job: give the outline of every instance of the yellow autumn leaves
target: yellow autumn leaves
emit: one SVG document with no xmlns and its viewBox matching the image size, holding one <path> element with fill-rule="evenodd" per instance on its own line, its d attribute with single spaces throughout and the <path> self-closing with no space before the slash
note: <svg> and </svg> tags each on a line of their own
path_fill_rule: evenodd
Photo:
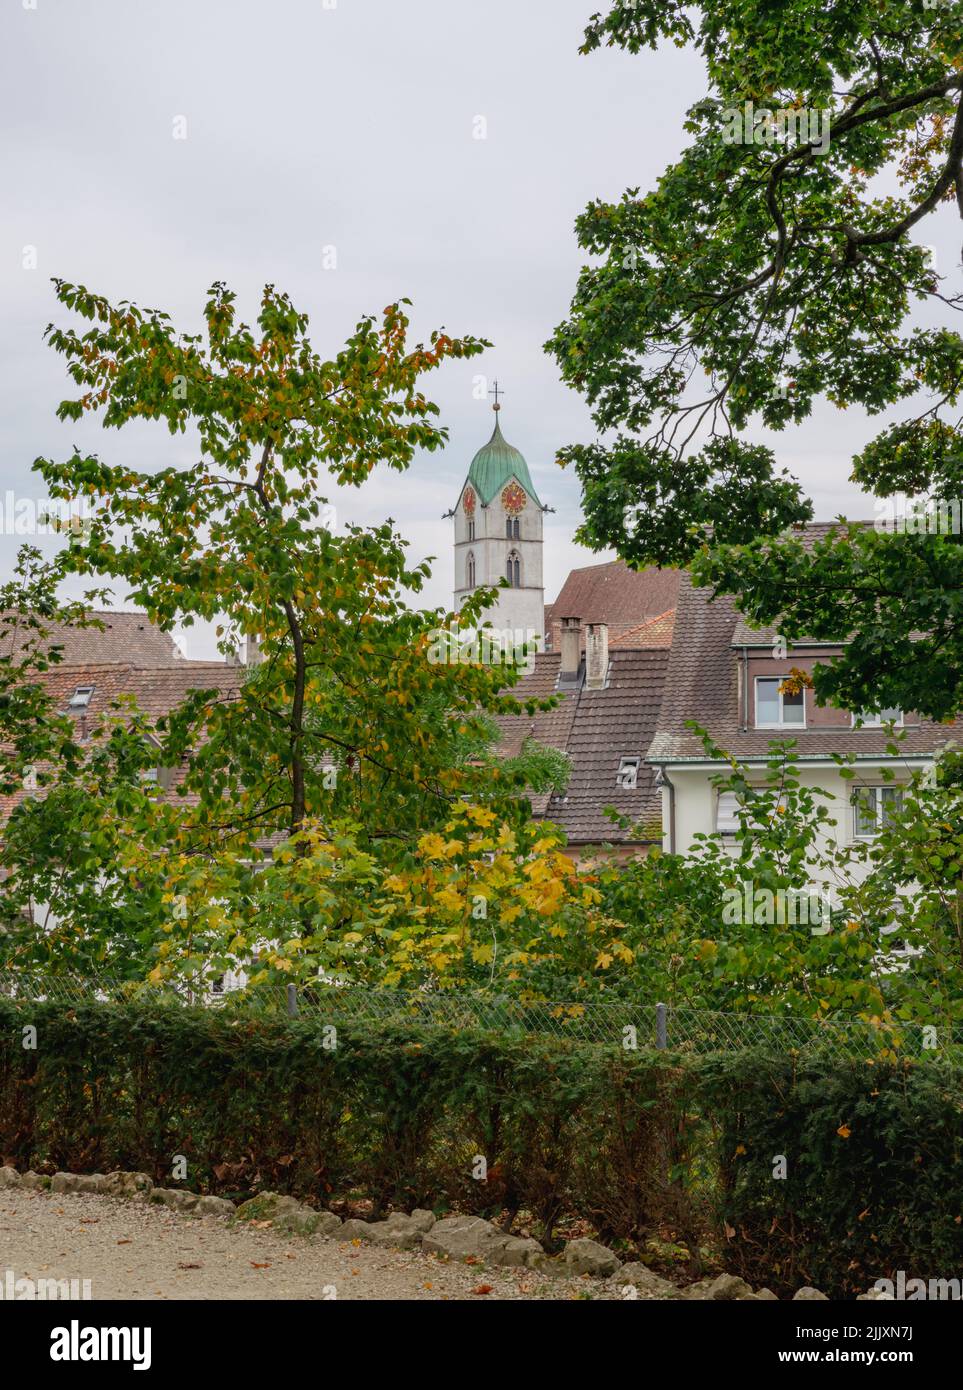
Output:
<svg viewBox="0 0 963 1390">
<path fill-rule="evenodd" d="M 516 829 L 500 821 L 496 813 L 485 805 L 457 804 L 443 830 L 421 835 L 411 868 L 389 875 L 383 885 L 391 899 L 385 913 L 394 925 L 390 937 L 392 953 L 391 983 L 400 983 L 427 963 L 442 984 L 451 982 L 451 971 L 467 957 L 476 966 L 493 966 L 496 962 L 514 971 L 554 951 L 569 929 L 563 922 L 567 909 L 579 915 L 591 914 L 601 895 L 580 876 L 573 860 L 561 850 L 561 835 L 530 824 Z M 604 965 L 617 958 L 632 960 L 630 949 L 617 942 L 609 947 Z"/>
<path fill-rule="evenodd" d="M 607 988 L 616 970 L 634 964 L 633 950 L 622 940 L 623 925 L 601 913 L 599 889 L 564 851 L 561 832 L 523 820 L 509 823 L 488 806 L 455 801 L 446 822 L 406 847 L 363 848 L 353 824 L 336 829 L 309 822 L 295 840 L 276 846 L 271 860 L 252 873 L 237 865 L 238 881 L 228 881 L 225 867 L 204 869 L 185 859 L 170 868 L 189 910 L 175 919 L 157 956 L 157 977 L 187 966 L 198 954 L 243 963 L 251 941 L 259 941 L 257 979 L 308 978 L 321 973 L 341 981 L 399 987 L 471 988 L 501 980 L 543 989 L 546 970 L 589 987 Z M 230 911 L 226 904 L 246 903 L 245 910 Z"/>
</svg>

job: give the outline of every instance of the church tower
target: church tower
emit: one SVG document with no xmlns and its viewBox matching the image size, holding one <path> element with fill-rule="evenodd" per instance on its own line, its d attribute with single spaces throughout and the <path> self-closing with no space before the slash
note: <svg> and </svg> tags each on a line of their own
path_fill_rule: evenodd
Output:
<svg viewBox="0 0 963 1390">
<path fill-rule="evenodd" d="M 503 438 L 499 421 L 498 381 L 493 385 L 495 422 L 491 438 L 474 456 L 454 511 L 455 584 L 454 605 L 456 612 L 474 588 L 497 585 L 503 577 L 509 586 L 500 590 L 494 605 L 483 616 L 499 632 L 511 631 L 514 642 L 539 640 L 540 647 L 544 646 L 543 529 L 544 508 L 538 498 L 524 456 Z"/>
</svg>

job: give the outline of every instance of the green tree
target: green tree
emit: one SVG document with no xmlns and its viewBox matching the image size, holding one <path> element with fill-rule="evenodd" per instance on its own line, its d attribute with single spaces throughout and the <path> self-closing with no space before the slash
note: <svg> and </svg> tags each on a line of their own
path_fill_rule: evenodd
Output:
<svg viewBox="0 0 963 1390">
<path fill-rule="evenodd" d="M 336 356 L 325 360 L 310 343 L 307 318 L 270 285 L 264 291 L 256 334 L 237 319 L 233 293 L 216 283 L 204 308 L 205 333 L 180 335 L 163 312 L 113 304 L 87 290 L 57 281 L 57 297 L 65 307 L 94 322 L 88 332 L 50 326 L 47 336 L 82 392 L 58 408 L 62 420 L 97 411 L 108 429 L 139 419 L 163 421 L 173 434 L 191 429 L 199 450 L 196 464 L 148 472 L 77 453 L 65 463 L 37 460 L 52 495 L 87 493 L 93 509 L 88 533 L 68 552 L 70 568 L 125 581 L 132 599 L 163 627 L 216 619 L 225 653 L 246 637 L 259 641 L 261 659 L 234 694 L 198 689 L 162 726 L 167 766 L 190 758 L 184 789 L 195 798 L 193 833 L 242 850 L 273 834 L 294 832 L 309 819 L 350 818 L 375 836 L 411 835 L 468 793 L 515 795 L 524 784 L 522 767 L 500 776 L 490 760 L 460 756 L 465 741 L 481 736 L 480 713 L 518 710 L 520 705 L 496 692 L 513 681 L 518 667 L 432 659 L 432 635 L 446 615 L 414 611 L 404 603 L 403 590 L 420 591 L 428 574 L 427 563 L 411 566 L 390 523 L 369 528 L 331 526 L 324 479 L 359 486 L 379 463 L 403 471 L 417 450 L 435 451 L 448 437 L 418 382 L 447 359 L 473 356 L 486 344 L 435 331 L 428 346 L 407 343 L 408 320 L 400 304 L 389 306 L 380 325 L 366 317 Z M 486 589 L 465 605 L 464 621 L 472 622 L 492 595 Z"/>
<path fill-rule="evenodd" d="M 42 788 L 51 777 L 53 766 L 75 766 L 79 757 L 72 721 L 54 708 L 45 683 L 46 675 L 63 661 L 63 644 L 57 640 L 64 628 L 98 627 L 98 620 L 90 613 L 88 605 L 104 594 L 91 590 L 83 601 L 65 602 L 57 596 L 64 574 L 64 556 L 47 562 L 35 546 L 22 546 L 18 553 L 12 578 L 0 587 L 0 794 L 14 797 L 22 791 L 25 777 Z"/>
<path fill-rule="evenodd" d="M 885 426 L 854 459 L 853 478 L 884 498 L 905 492 L 933 504 L 963 495 L 963 452 L 955 409 L 963 382 L 963 342 L 952 321 L 963 300 L 912 236 L 941 208 L 963 210 L 963 5 L 957 0 L 860 0 L 820 8 L 801 1 L 735 0 L 689 5 L 659 0 L 619 0 L 589 22 L 583 52 L 608 43 L 634 52 L 666 42 L 693 44 L 705 59 L 710 88 L 685 121 L 691 144 L 649 193 L 631 187 L 618 202 L 594 201 L 577 221 L 579 244 L 597 260 L 581 272 L 569 315 L 548 344 L 567 382 L 587 396 L 601 440 L 560 451 L 582 480 L 585 517 L 580 538 L 593 547 L 613 546 L 630 564 L 694 564 L 699 581 L 737 596 L 747 615 L 793 638 L 852 639 L 843 657 L 816 672 L 817 693 L 856 709 L 895 705 L 943 718 L 963 706 L 963 548 L 958 534 L 892 535 L 846 527 L 814 549 L 780 532 L 811 516 L 810 503 L 767 448 L 744 437 L 753 423 L 780 430 L 807 417 L 818 397 L 874 415 L 901 405 L 903 417 Z"/>
<path fill-rule="evenodd" d="M 309 971 L 342 959 L 339 941 L 356 919 L 371 920 L 374 889 L 430 829 L 467 801 L 486 804 L 499 823 L 525 825 L 525 789 L 544 790 L 565 780 L 566 760 L 529 744 L 509 760 L 497 756 L 497 716 L 545 707 L 500 693 L 516 681 L 527 652 L 507 652 L 486 663 L 463 646 L 450 613 L 412 610 L 404 591 L 421 591 L 428 563 L 410 566 L 392 525 L 335 527 L 323 489 L 325 477 L 360 487 L 378 462 L 403 470 L 418 449 L 436 450 L 448 437 L 419 388 L 420 377 L 446 360 L 481 352 L 482 341 L 434 333 L 429 347 L 407 345 L 407 319 L 400 305 L 388 306 L 380 326 L 366 318 L 336 357 L 325 361 L 310 344 L 307 319 L 270 285 L 264 292 L 256 335 L 237 319 L 231 292 L 215 284 L 205 305 L 205 334 L 179 335 L 163 312 L 119 305 L 58 280 L 59 302 L 93 323 L 89 331 L 50 327 L 47 334 L 82 393 L 58 407 L 62 420 L 98 411 L 106 428 L 143 418 L 165 422 L 172 433 L 191 431 L 199 461 L 142 472 L 77 452 L 66 462 L 36 461 L 53 498 L 84 496 L 90 520 L 60 557 L 58 572 L 116 578 L 161 628 L 213 619 L 224 654 L 253 638 L 261 658 L 234 681 L 196 669 L 196 686 L 170 714 L 152 722 L 129 701 L 118 703 L 67 760 L 51 755 L 41 795 L 20 807 L 7 832 L 9 960 L 140 975 L 166 961 L 181 975 L 216 972 L 269 947 L 285 971 L 296 957 Z M 461 610 L 461 630 L 477 622 L 494 591 L 480 589 Z M 174 796 L 145 778 L 152 768 L 176 770 Z M 19 719 L 29 733 L 32 705 Z"/>
<path fill-rule="evenodd" d="M 21 971 L 103 973 L 122 978 L 142 978 L 155 955 L 158 924 L 166 914 L 164 903 L 168 870 L 161 846 L 176 842 L 181 828 L 175 808 L 164 804 L 149 774 L 156 769 L 156 749 L 148 723 L 128 699 L 120 701 L 76 741 L 71 727 L 36 781 L 36 786 L 14 808 L 4 828 L 0 859 L 4 871 L 2 899 L 4 922 L 1 967 Z"/>
</svg>

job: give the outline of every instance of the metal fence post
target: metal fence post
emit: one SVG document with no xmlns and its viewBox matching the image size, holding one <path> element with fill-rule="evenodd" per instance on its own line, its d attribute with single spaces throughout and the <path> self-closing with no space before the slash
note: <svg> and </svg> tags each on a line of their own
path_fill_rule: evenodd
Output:
<svg viewBox="0 0 963 1390">
<path fill-rule="evenodd" d="M 656 1023 L 656 1048 L 659 1050 L 667 1050 L 667 1006 L 663 1003 L 657 1003 L 655 1007 Z"/>
<path fill-rule="evenodd" d="M 298 1006 L 296 986 L 292 983 L 287 985 L 287 1012 L 289 1017 L 294 1018 L 298 1016 Z"/>
</svg>

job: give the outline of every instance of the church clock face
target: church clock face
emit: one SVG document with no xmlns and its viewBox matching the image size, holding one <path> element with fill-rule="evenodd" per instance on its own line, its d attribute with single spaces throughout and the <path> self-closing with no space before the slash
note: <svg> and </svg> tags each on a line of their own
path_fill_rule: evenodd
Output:
<svg viewBox="0 0 963 1390">
<path fill-rule="evenodd" d="M 466 516 L 471 517 L 474 515 L 476 504 L 476 497 L 473 489 L 469 487 L 465 491 L 463 499 L 463 509 Z"/>
<path fill-rule="evenodd" d="M 509 515 L 514 516 L 523 511 L 527 503 L 527 495 L 517 482 L 511 482 L 504 489 L 501 495 L 501 500 L 504 511 Z"/>
</svg>

